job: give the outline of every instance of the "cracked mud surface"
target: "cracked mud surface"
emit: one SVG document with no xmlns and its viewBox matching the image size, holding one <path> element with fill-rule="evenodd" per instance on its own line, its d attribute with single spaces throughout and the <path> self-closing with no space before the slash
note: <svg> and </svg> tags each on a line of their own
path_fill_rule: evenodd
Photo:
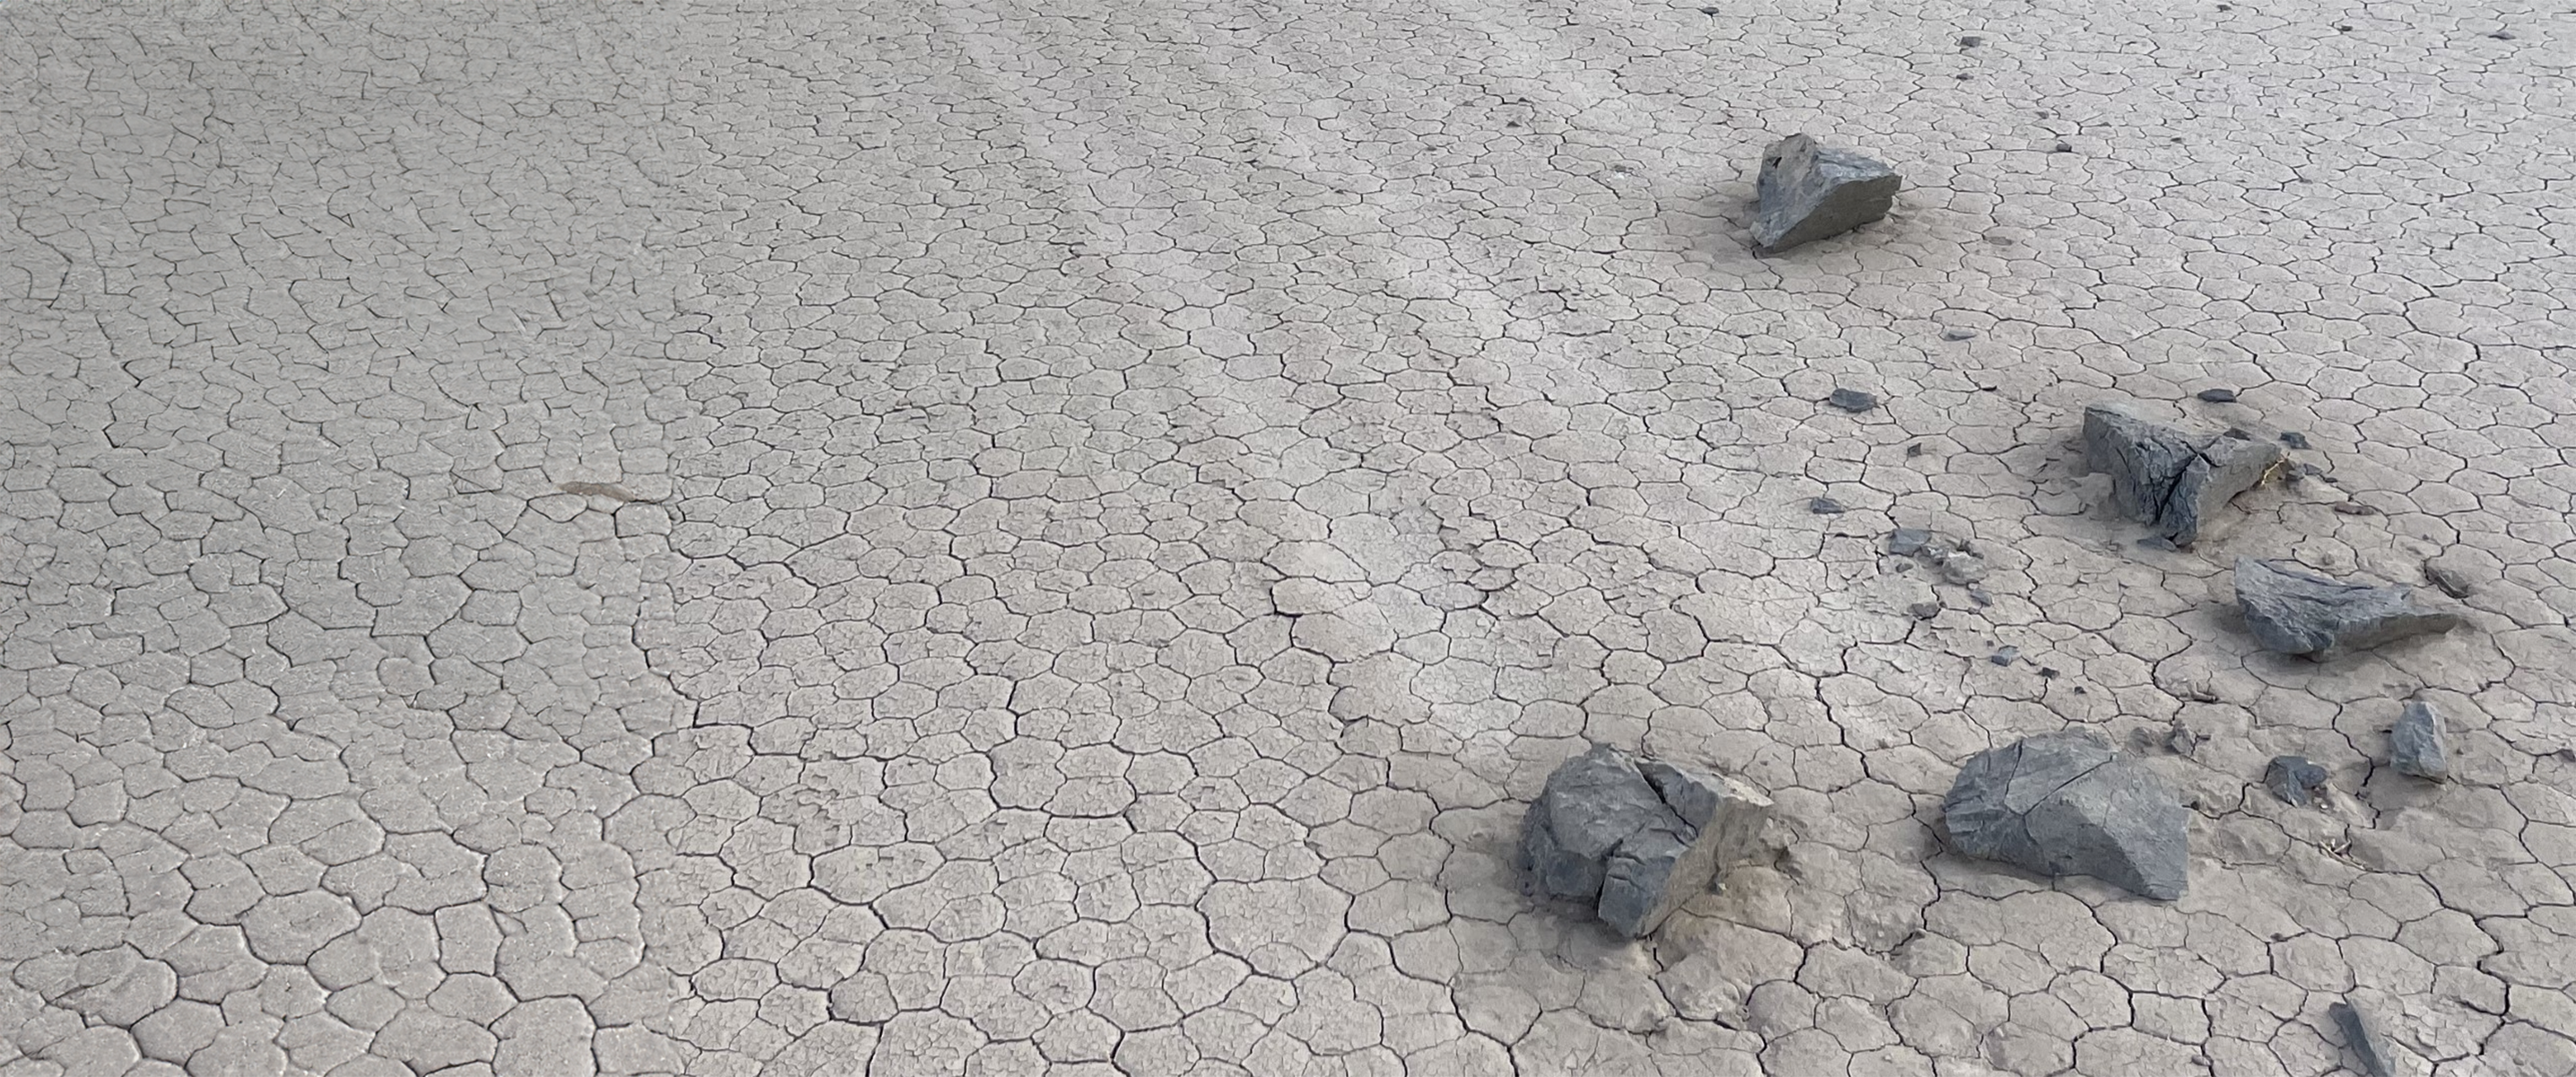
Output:
<svg viewBox="0 0 2576 1077">
<path fill-rule="evenodd" d="M 0 22 L 0 1074 L 1336 1074 L 2323 1074 L 2350 1063 L 2327 1006 L 2357 999 L 2405 1073 L 2555 1075 L 2576 1069 L 2576 633 L 2576 381 L 2576 233 L 2565 5 L 2237 3 L 1974 9 L 1962 4 L 981 3 L 115 5 L 17 0 Z M 1518 895 L 1506 864 L 1525 800 L 1588 737 L 1712 763 L 1773 795 L 1793 840 L 1638 947 Z M 2191 894 L 2170 906 L 1944 854 L 1932 824 L 1960 759 L 2070 723 L 2160 745 L 2179 722 L 2201 747 L 2150 759 L 2195 797 Z M 2084 405 L 2116 395 L 2156 416 L 2300 437 L 2322 475 L 2252 491 L 2191 554 L 2138 549 L 2071 441 Z M 2461 580 L 2471 628 L 2322 667 L 2258 654 L 2227 611 L 2226 568 L 2239 553 L 2398 582 Z M 1885 158 L 1909 179 L 1893 219 L 1774 259 L 1745 253 L 1744 207 L 1760 147 L 1797 129 Z M 2404 696 L 2421 691 L 2452 722 L 2453 784 L 2375 769 Z M 1897 525 L 1968 537 L 1991 566 L 1976 598 L 1879 553 Z M 2285 752 L 2332 770 L 2328 806 L 2293 810 L 2248 785 Z M 1822 405 L 1837 385 L 1885 399 L 1862 415 Z"/>
</svg>

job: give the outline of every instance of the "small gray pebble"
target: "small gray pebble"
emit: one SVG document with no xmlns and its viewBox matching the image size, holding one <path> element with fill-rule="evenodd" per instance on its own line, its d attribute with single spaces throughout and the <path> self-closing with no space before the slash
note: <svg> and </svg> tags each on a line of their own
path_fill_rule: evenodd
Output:
<svg viewBox="0 0 2576 1077">
<path fill-rule="evenodd" d="M 2284 431 L 2279 436 L 2279 440 L 2289 448 L 2302 450 L 2311 448 L 2311 444 L 2304 434 L 2296 431 Z"/>
<path fill-rule="evenodd" d="M 1936 600 L 1928 600 L 1910 604 L 1907 612 L 1917 619 L 1928 620 L 1937 616 L 1944 609 L 1943 604 Z"/>
<path fill-rule="evenodd" d="M 1847 511 L 1847 507 L 1832 498 L 1826 497 L 1818 497 L 1811 500 L 1808 504 L 1808 508 L 1811 513 L 1822 515 L 1840 514 Z"/>
<path fill-rule="evenodd" d="M 2313 800 L 2312 791 L 2326 783 L 2329 774 L 2324 768 L 2300 756 L 2286 755 L 2275 757 L 2267 768 L 2263 783 L 2279 799 L 2294 806 L 2308 806 Z"/>
<path fill-rule="evenodd" d="M 1846 388 L 1835 388 L 1827 399 L 1827 403 L 1836 408 L 1853 413 L 1867 412 L 1877 407 L 1880 399 L 1872 393 Z"/>
<path fill-rule="evenodd" d="M 1918 553 L 1927 547 L 1933 536 L 1929 530 L 1914 528 L 1897 528 L 1888 537 L 1888 552 L 1897 555 L 1910 555 Z"/>
<path fill-rule="evenodd" d="M 1982 608 L 1993 605 L 1993 599 L 1990 593 L 1981 588 L 1971 588 L 1968 592 L 1970 599 Z"/>
<path fill-rule="evenodd" d="M 2216 403 L 2233 403 L 2238 401 L 2239 397 L 2235 390 L 2224 388 L 2213 388 L 2202 390 L 2197 394 L 2197 398 L 2205 402 Z"/>
<path fill-rule="evenodd" d="M 2423 574 L 2426 580 L 2454 599 L 2466 599 L 2477 591 L 2476 581 L 2461 570 L 2450 566 L 2427 562 L 2423 567 Z"/>
<path fill-rule="evenodd" d="M 1978 335 L 1977 331 L 1966 329 L 1949 329 L 1942 332 L 1942 337 L 1945 341 L 1958 342 L 1974 339 Z"/>
<path fill-rule="evenodd" d="M 2064 154 L 2074 152 L 2074 147 L 2070 142 L 2061 140 L 2056 142 L 2051 151 L 2056 154 Z"/>
<path fill-rule="evenodd" d="M 1985 38 L 1977 35 L 1965 35 L 1958 38 L 1958 44 L 1963 47 L 1974 48 L 1985 44 Z"/>
<path fill-rule="evenodd" d="M 1922 443 L 1908 444 L 1905 454 L 1908 458 L 1920 457 L 1926 450 L 1926 447 Z"/>
<path fill-rule="evenodd" d="M 1989 656 L 1988 661 L 1997 666 L 2010 666 L 2019 656 L 2018 647 L 2007 645 L 1999 648 Z"/>
</svg>

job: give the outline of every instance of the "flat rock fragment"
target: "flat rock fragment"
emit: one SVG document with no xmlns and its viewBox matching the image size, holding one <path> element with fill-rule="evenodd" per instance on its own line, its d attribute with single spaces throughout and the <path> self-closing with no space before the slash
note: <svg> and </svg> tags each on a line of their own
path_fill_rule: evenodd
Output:
<svg viewBox="0 0 2576 1077">
<path fill-rule="evenodd" d="M 1944 802 L 1943 823 L 1952 845 L 1966 855 L 2005 862 L 2048 876 L 2086 874 L 2156 900 L 2176 900 L 2188 885 L 2188 812 L 2176 790 L 2146 764 L 2119 753 L 2097 734 L 2080 729 L 2031 737 L 1970 757 Z"/>
<path fill-rule="evenodd" d="M 1770 254 L 1855 229 L 1887 216 L 1902 179 L 1883 163 L 1854 151 L 1823 147 L 1810 136 L 1799 133 L 1774 143 L 1765 153 L 1757 182 L 1757 197 L 1752 232 L 1758 251 Z"/>
<path fill-rule="evenodd" d="M 2314 802 L 2313 790 L 2325 785 L 2329 773 L 2322 767 L 2301 756 L 2285 755 L 2275 757 L 2267 767 L 2264 779 L 2265 786 L 2279 799 L 2294 806 L 2308 806 Z"/>
<path fill-rule="evenodd" d="M 1860 413 L 1869 411 L 1879 406 L 1879 398 L 1870 392 L 1842 387 L 1838 387 L 1830 392 L 1826 402 L 1834 407 L 1847 412 Z"/>
<path fill-rule="evenodd" d="M 2180 546 L 2195 542 L 2207 518 L 2242 492 L 2255 486 L 2285 454 L 2278 445 L 2218 434 L 2197 433 L 2143 419 L 2116 405 L 2088 406 L 2082 431 L 2088 468 L 2111 475 L 2114 500 L 2122 513 L 2139 522 L 2156 526 L 2159 535 Z"/>
<path fill-rule="evenodd" d="M 2428 702 L 2417 700 L 2406 703 L 2403 713 L 2390 731 L 2390 764 L 2398 773 L 2435 781 L 2446 780 L 2449 776 L 2446 739 L 2440 717 Z"/>
<path fill-rule="evenodd" d="M 1710 888 L 1723 868 L 1752 854 L 1770 812 L 1770 802 L 1720 776 L 1651 759 L 1641 762 L 1608 745 L 1600 745 L 1558 767 L 1528 812 L 1516 860 L 1529 896 L 1591 904 L 1604 922 L 1632 938 L 1652 933 L 1678 907 Z"/>
<path fill-rule="evenodd" d="M 2462 623 L 2459 616 L 2419 605 L 2405 585 L 2376 586 L 2341 582 L 2273 562 L 2241 556 L 2235 566 L 2234 583 L 2239 607 L 2252 634 L 2266 649 L 2323 661 L 2409 637 L 2446 632 Z"/>
</svg>

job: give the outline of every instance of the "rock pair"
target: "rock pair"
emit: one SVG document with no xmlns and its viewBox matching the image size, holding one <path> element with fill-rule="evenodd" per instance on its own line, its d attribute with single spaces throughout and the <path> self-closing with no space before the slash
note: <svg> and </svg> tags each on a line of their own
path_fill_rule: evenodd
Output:
<svg viewBox="0 0 2576 1077">
<path fill-rule="evenodd" d="M 2082 434 L 2088 468 L 2111 475 L 2113 499 L 2122 512 L 2138 522 L 2155 526 L 2158 535 L 2176 546 L 2189 546 L 2196 541 L 2207 518 L 2242 492 L 2255 486 L 2286 455 L 2278 444 L 2223 434 L 2196 433 L 2146 420 L 2117 405 L 2094 405 L 2086 409 Z"/>
<path fill-rule="evenodd" d="M 1606 924 L 1632 938 L 1649 934 L 1686 901 L 1710 889 L 1723 869 L 1754 854 L 1771 810 L 1770 801 L 1714 774 L 1653 759 L 1637 759 L 1609 745 L 1598 745 L 1556 769 L 1526 816 L 1517 861 L 1529 896 L 1589 904 Z"/>
</svg>

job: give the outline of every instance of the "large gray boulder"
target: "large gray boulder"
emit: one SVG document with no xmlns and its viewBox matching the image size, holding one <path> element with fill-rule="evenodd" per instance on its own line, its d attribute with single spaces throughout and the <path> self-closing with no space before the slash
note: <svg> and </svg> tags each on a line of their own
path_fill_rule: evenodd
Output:
<svg viewBox="0 0 2576 1077">
<path fill-rule="evenodd" d="M 1529 896 L 1590 904 L 1602 920 L 1631 938 L 1649 934 L 1690 898 L 1709 890 L 1723 869 L 1755 852 L 1771 802 L 1717 775 L 1654 760 L 1638 761 L 1609 745 L 1598 745 L 1557 768 L 1528 812 L 1516 860 Z"/>
<path fill-rule="evenodd" d="M 1774 143 L 1765 153 L 1757 182 L 1757 198 L 1752 232 L 1758 251 L 1772 253 L 1852 230 L 1887 216 L 1902 179 L 1887 165 L 1856 152 L 1822 147 L 1810 135 L 1796 134 Z"/>
<path fill-rule="evenodd" d="M 2083 433 L 2088 468 L 2111 475 L 2115 502 L 2122 512 L 2138 522 L 2154 525 L 2160 535 L 2181 547 L 2196 541 L 2205 519 L 2236 496 L 2256 485 L 2285 454 L 2279 445 L 2213 433 L 2197 433 L 2143 419 L 2117 405 L 2094 405 L 2086 409 Z"/>
<path fill-rule="evenodd" d="M 2461 624 L 2460 616 L 2420 605 L 2413 600 L 2411 589 L 2402 585 L 2375 586 L 2340 582 L 2274 562 L 2240 556 L 2235 567 L 2234 584 L 2240 609 L 2250 631 L 2264 648 L 2323 661 L 2416 635 L 2444 633 Z"/>
<path fill-rule="evenodd" d="M 1944 825 L 1953 846 L 1966 855 L 2005 862 L 2046 875 L 2088 874 L 2158 901 L 2179 899 L 2188 887 L 2188 813 L 2175 789 L 2147 765 L 2116 752 L 2103 738 L 2089 731 L 2071 730 L 2029 738 L 1970 757 L 1944 802 Z"/>
</svg>

